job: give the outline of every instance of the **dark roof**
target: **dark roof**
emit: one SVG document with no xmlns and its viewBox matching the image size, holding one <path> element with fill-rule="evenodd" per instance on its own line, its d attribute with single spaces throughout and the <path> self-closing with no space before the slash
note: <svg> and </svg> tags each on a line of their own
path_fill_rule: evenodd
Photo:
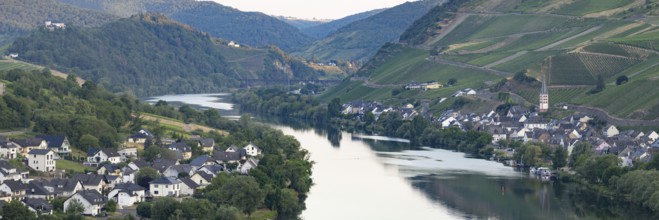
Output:
<svg viewBox="0 0 659 220">
<path fill-rule="evenodd" d="M 174 184 L 179 183 L 181 182 L 173 178 L 167 177 L 161 177 L 161 178 L 154 180 L 148 183 L 151 184 Z"/>
<path fill-rule="evenodd" d="M 129 136 L 129 138 L 138 139 L 145 139 L 149 137 L 148 135 L 141 133 L 137 132 L 139 133 L 132 134 L 134 135 Z"/>
<path fill-rule="evenodd" d="M 90 148 L 87 152 L 87 157 L 91 157 L 95 155 L 99 152 L 101 151 L 101 149 L 95 148 Z"/>
<path fill-rule="evenodd" d="M 49 213 L 53 210 L 53 206 L 50 203 L 43 199 L 37 198 L 25 198 L 24 203 L 30 207 L 43 213 Z"/>
<path fill-rule="evenodd" d="M 112 182 L 118 179 L 119 177 L 120 176 L 107 175 L 103 175 L 104 180 L 107 182 Z"/>
<path fill-rule="evenodd" d="M 180 178 L 179 181 L 180 181 L 184 184 L 188 186 L 190 188 L 195 189 L 201 187 L 191 179 L 188 177 L 184 177 L 186 178 Z"/>
<path fill-rule="evenodd" d="M 0 160 L 0 170 L 7 170 L 16 169 L 12 164 L 5 160 Z"/>
<path fill-rule="evenodd" d="M 154 160 L 151 166 L 154 169 L 160 172 L 160 173 L 164 172 L 167 168 L 176 164 L 176 161 L 165 159 L 157 159 L 155 160 Z"/>
<path fill-rule="evenodd" d="M 132 194 L 136 191 L 142 191 L 146 189 L 134 183 L 121 183 L 123 184 L 118 184 L 113 188 L 116 189 L 126 192 L 130 194 Z"/>
<path fill-rule="evenodd" d="M 15 148 L 19 147 L 16 143 L 12 142 L 13 141 L 0 140 L 0 148 Z"/>
<path fill-rule="evenodd" d="M 224 166 L 217 164 L 213 164 L 215 165 L 207 166 L 202 167 L 205 168 L 215 174 L 216 174 L 224 170 Z"/>
<path fill-rule="evenodd" d="M 75 190 L 75 188 L 79 182 L 78 180 L 70 179 L 51 179 L 49 185 L 53 187 L 55 192 L 57 193 L 66 192 L 71 192 Z"/>
<path fill-rule="evenodd" d="M 38 135 L 37 138 L 40 138 L 46 141 L 48 145 L 49 148 L 58 148 L 62 146 L 64 141 L 66 138 L 66 136 L 60 135 Z"/>
<path fill-rule="evenodd" d="M 190 162 L 190 165 L 199 167 L 204 165 L 205 163 L 210 161 L 214 161 L 210 156 L 206 155 L 202 155 L 202 156 L 197 157 Z"/>
<path fill-rule="evenodd" d="M 42 138 L 38 138 L 34 137 L 36 138 L 18 139 L 14 140 L 14 142 L 23 147 L 36 146 L 40 145 L 43 140 Z"/>
<path fill-rule="evenodd" d="M 223 161 L 231 161 L 236 160 L 234 161 L 241 160 L 246 154 L 246 153 L 245 149 L 241 149 L 237 152 L 217 152 L 213 154 L 213 158 L 216 160 Z"/>
<path fill-rule="evenodd" d="M 76 193 L 77 194 L 81 195 L 83 198 L 92 204 L 103 204 L 108 200 L 103 196 L 97 191 L 95 190 L 84 190 Z"/>
<path fill-rule="evenodd" d="M 105 148 L 101 150 L 109 157 L 120 157 L 120 156 L 116 149 L 109 148 Z"/>
<path fill-rule="evenodd" d="M 198 175 L 204 179 L 209 182 L 211 181 L 213 177 L 212 175 L 205 172 L 198 172 L 194 174 L 197 175 Z"/>
<path fill-rule="evenodd" d="M 214 143 L 214 139 L 210 138 L 201 138 L 203 139 L 199 139 L 199 143 L 200 143 L 202 147 L 213 147 Z"/>
<path fill-rule="evenodd" d="M 7 180 L 3 182 L 14 192 L 22 190 L 26 190 L 27 189 L 27 185 L 26 185 L 21 181 Z"/>
<path fill-rule="evenodd" d="M 118 165 L 114 164 L 110 164 L 106 163 L 105 164 L 101 164 L 98 168 L 97 170 L 103 167 L 104 169 L 105 167 L 106 171 L 110 172 L 114 172 L 115 170 L 119 169 Z"/>
<path fill-rule="evenodd" d="M 177 165 L 174 165 L 169 167 L 169 169 L 172 169 L 179 173 L 190 173 L 193 169 L 193 167 L 189 164 L 181 164 Z"/>
<path fill-rule="evenodd" d="M 131 162 L 134 164 L 139 168 L 149 167 L 147 166 L 149 166 L 147 162 L 145 160 L 141 159 L 139 160 Z"/>
<path fill-rule="evenodd" d="M 44 155 L 52 151 L 49 149 L 32 149 L 28 154 Z"/>
<path fill-rule="evenodd" d="M 53 194 L 44 187 L 44 182 L 38 181 L 31 181 L 28 185 L 26 190 L 26 194 L 31 195 L 51 195 Z"/>
<path fill-rule="evenodd" d="M 94 185 L 94 186 L 98 185 L 103 181 L 103 177 L 102 175 L 92 174 L 76 174 L 73 178 L 74 180 L 78 180 L 79 181 L 84 185 Z"/>
</svg>

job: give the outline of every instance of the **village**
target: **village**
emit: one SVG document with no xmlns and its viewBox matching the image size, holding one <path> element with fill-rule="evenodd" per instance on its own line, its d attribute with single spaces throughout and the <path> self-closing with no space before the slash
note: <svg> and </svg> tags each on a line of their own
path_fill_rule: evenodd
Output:
<svg viewBox="0 0 659 220">
<path fill-rule="evenodd" d="M 497 152 L 502 152 L 505 158 L 511 158 L 515 150 L 507 148 L 501 143 L 515 141 L 522 143 L 539 143 L 548 145 L 555 149 L 559 147 L 567 150 L 568 155 L 572 153 L 572 149 L 579 143 L 589 143 L 595 153 L 601 155 L 613 154 L 621 159 L 620 167 L 631 167 L 637 162 L 649 162 L 654 154 L 659 150 L 659 134 L 655 131 L 621 130 L 614 125 L 607 125 L 604 121 L 597 121 L 603 125 L 594 126 L 595 116 L 576 112 L 566 117 L 558 119 L 552 119 L 541 115 L 549 109 L 549 96 L 544 85 L 539 98 L 538 112 L 521 106 L 512 106 L 505 112 L 499 112 L 492 110 L 484 114 L 470 113 L 453 110 L 446 110 L 438 116 L 434 116 L 426 111 L 418 112 L 413 104 L 407 104 L 400 107 L 386 106 L 377 102 L 367 102 L 355 101 L 343 104 L 341 110 L 342 115 L 349 117 L 353 116 L 360 120 L 364 120 L 366 114 L 372 114 L 376 120 L 384 113 L 395 113 L 400 115 L 403 120 L 412 120 L 415 116 L 420 116 L 444 129 L 452 127 L 456 127 L 462 130 L 473 130 L 489 133 L 492 137 L 492 145 Z M 472 89 L 465 89 L 453 92 L 452 97 L 473 96 L 478 93 Z M 505 164 L 513 166 L 520 165 L 519 161 L 507 160 Z M 440 102 L 445 101 L 447 98 L 439 98 Z"/>
<path fill-rule="evenodd" d="M 89 172 L 83 173 L 56 169 L 56 163 L 78 163 L 63 158 L 71 158 L 72 148 L 66 136 L 44 136 L 38 135 L 32 138 L 16 139 L 0 138 L 0 207 L 10 201 L 20 201 L 37 215 L 52 215 L 54 210 L 52 202 L 55 198 L 64 199 L 63 210 L 68 210 L 72 206 L 82 206 L 82 215 L 95 216 L 105 216 L 108 204 L 112 204 L 113 210 L 134 207 L 138 203 L 148 201 L 158 197 L 190 197 L 198 191 L 211 184 L 213 179 L 222 173 L 233 173 L 244 175 L 257 166 L 262 153 L 261 148 L 251 143 L 245 146 L 239 147 L 234 145 L 223 148 L 216 146 L 214 139 L 192 136 L 184 140 L 174 140 L 157 137 L 147 129 L 141 129 L 128 137 L 119 149 L 102 148 L 92 148 L 88 150 L 83 164 Z M 153 145 L 156 141 L 162 144 L 158 147 L 174 156 L 174 158 L 157 157 L 149 161 L 138 157 L 138 150 L 143 151 L 145 145 Z M 140 171 L 149 168 L 157 172 L 156 178 L 139 179 Z M 193 158 L 192 148 L 200 149 L 203 153 Z"/>
</svg>

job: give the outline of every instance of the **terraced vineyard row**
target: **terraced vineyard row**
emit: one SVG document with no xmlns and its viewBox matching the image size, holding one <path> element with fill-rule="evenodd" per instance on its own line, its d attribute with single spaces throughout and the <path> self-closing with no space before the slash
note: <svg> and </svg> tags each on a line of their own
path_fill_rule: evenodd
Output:
<svg viewBox="0 0 659 220">
<path fill-rule="evenodd" d="M 586 51 L 594 53 L 598 53 L 615 55 L 628 57 L 633 58 L 646 59 L 651 53 L 641 48 L 624 45 L 609 43 L 596 43 L 582 48 Z"/>
<path fill-rule="evenodd" d="M 590 88 L 549 88 L 550 106 L 559 103 L 570 103 L 573 99 L 582 95 L 586 93 Z M 539 99 L 539 92 L 540 94 L 539 88 L 531 88 L 527 87 L 525 88 L 520 88 L 516 89 L 515 93 L 519 95 L 529 102 L 532 103 L 538 103 Z"/>
<path fill-rule="evenodd" d="M 577 55 L 581 61 L 594 78 L 601 76 L 605 79 L 607 79 L 628 68 L 643 61 L 639 59 L 625 58 L 614 57 L 591 54 L 584 54 L 582 53 Z"/>
<path fill-rule="evenodd" d="M 550 79 L 549 81 L 551 85 L 595 85 L 595 79 L 580 59 L 578 54 L 573 53 L 571 54 L 562 55 L 556 56 L 551 58 Z"/>
</svg>

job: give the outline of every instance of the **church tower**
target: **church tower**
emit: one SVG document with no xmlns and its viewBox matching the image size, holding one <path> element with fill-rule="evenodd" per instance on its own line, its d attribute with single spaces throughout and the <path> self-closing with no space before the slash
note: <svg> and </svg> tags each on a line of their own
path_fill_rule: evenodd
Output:
<svg viewBox="0 0 659 220">
<path fill-rule="evenodd" d="M 542 85 L 539 97 L 539 112 L 547 112 L 549 107 L 549 94 L 546 85 L 546 80 L 545 76 L 548 71 L 545 71 L 548 69 L 544 68 L 543 69 L 542 73 L 541 71 L 542 77 Z M 551 62 L 551 61 L 552 60 L 548 61 Z"/>
</svg>

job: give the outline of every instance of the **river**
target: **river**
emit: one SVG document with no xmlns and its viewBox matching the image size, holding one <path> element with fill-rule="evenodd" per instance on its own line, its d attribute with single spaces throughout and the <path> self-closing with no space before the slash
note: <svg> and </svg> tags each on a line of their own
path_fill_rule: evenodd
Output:
<svg viewBox="0 0 659 220">
<path fill-rule="evenodd" d="M 463 153 L 437 149 L 412 147 L 406 140 L 384 137 L 363 135 L 294 126 L 284 123 L 276 123 L 268 122 L 270 126 L 276 128 L 300 141 L 302 147 L 310 152 L 310 159 L 315 162 L 312 175 L 314 184 L 306 201 L 307 208 L 302 214 L 302 218 L 308 220 L 361 219 L 578 219 L 602 218 L 600 216 L 592 217 L 590 211 L 594 207 L 582 207 L 572 199 L 573 195 L 561 184 L 541 181 L 529 178 L 527 172 L 518 172 L 497 162 L 471 158 Z M 197 95 L 164 96 L 150 101 L 162 100 L 189 104 L 207 108 L 225 107 L 225 111 L 231 111 L 231 103 L 219 103 L 224 94 L 201 94 Z"/>
</svg>

